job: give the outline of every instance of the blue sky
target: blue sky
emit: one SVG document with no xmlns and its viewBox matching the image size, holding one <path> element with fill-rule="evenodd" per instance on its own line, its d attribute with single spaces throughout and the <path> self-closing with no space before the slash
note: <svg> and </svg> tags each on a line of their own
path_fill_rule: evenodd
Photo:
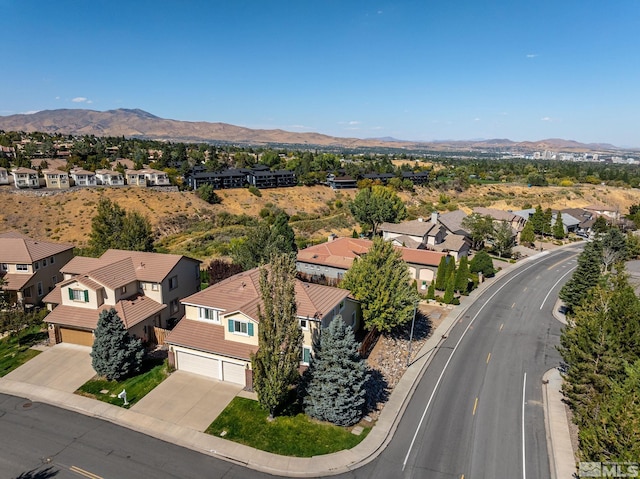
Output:
<svg viewBox="0 0 640 479">
<path fill-rule="evenodd" d="M 561 138 L 587 142 L 606 142 L 621 146 L 640 146 L 640 0 L 597 0 L 392 1 L 358 0 L 234 1 L 0 0 L 4 65 L 0 81 L 0 115 L 61 108 L 88 108 L 92 109 L 139 108 L 166 119 L 221 122 L 254 128 L 312 131 L 343 137 L 393 137 L 406 140 L 508 138 L 515 141 Z"/>
</svg>

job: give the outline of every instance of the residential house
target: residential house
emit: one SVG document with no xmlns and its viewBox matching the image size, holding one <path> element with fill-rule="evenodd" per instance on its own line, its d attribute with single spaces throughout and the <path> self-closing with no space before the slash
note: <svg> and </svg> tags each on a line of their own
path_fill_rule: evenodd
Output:
<svg viewBox="0 0 640 479">
<path fill-rule="evenodd" d="M 9 180 L 8 173 L 6 168 L 0 167 L 0 185 L 7 185 L 9 184 Z"/>
<path fill-rule="evenodd" d="M 260 323 L 257 310 L 263 305 L 259 284 L 260 270 L 256 268 L 233 276 L 183 300 L 185 307 L 185 316 L 168 336 L 166 342 L 169 346 L 169 359 L 177 369 L 229 382 L 240 384 L 251 390 L 252 382 L 251 355 L 257 352 Z M 315 333 L 328 326 L 337 314 L 341 314 L 347 324 L 358 330 L 360 323 L 360 307 L 347 290 L 295 280 L 295 292 L 298 321 L 303 332 L 303 345 L 300 354 L 302 366 L 308 365 L 313 353 L 313 338 Z"/>
<path fill-rule="evenodd" d="M 446 232 L 437 220 L 439 214 L 433 213 L 430 221 L 425 221 L 422 217 L 412 221 L 398 223 L 383 222 L 378 229 L 382 232 L 383 239 L 394 242 L 398 246 L 405 246 L 409 248 L 426 248 L 443 242 Z"/>
<path fill-rule="evenodd" d="M 14 183 L 17 188 L 39 188 L 40 186 L 38 175 L 37 171 L 28 168 L 20 167 L 12 170 L 12 174 L 14 178 Z"/>
<path fill-rule="evenodd" d="M 40 303 L 45 295 L 55 287 L 56 283 L 62 279 L 61 268 L 73 258 L 73 245 L 36 240 L 16 232 L 11 231 L 0 234 L 0 275 L 7 284 L 2 288 L 8 295 L 7 301 L 12 305 L 36 305 Z"/>
<path fill-rule="evenodd" d="M 170 181 L 169 177 L 167 173 L 163 171 L 148 168 L 138 171 L 144 175 L 147 181 L 147 186 L 170 186 Z"/>
<path fill-rule="evenodd" d="M 351 176 L 345 175 L 337 176 L 333 174 L 328 174 L 326 180 L 328 186 L 335 190 L 338 189 L 353 189 L 357 188 L 357 180 Z"/>
<path fill-rule="evenodd" d="M 140 170 L 133 170 L 127 169 L 125 172 L 125 176 L 127 185 L 132 186 L 147 187 L 147 178 L 145 174 Z"/>
<path fill-rule="evenodd" d="M 582 208 L 591 214 L 604 216 L 612 220 L 616 221 L 620 219 L 621 215 L 618 207 L 614 207 L 602 205 L 590 205 Z"/>
<path fill-rule="evenodd" d="M 69 173 L 74 182 L 76 186 L 88 187 L 97 185 L 97 181 L 95 172 L 90 171 L 79 168 L 73 168 Z"/>
<path fill-rule="evenodd" d="M 45 180 L 46 188 L 55 189 L 68 189 L 70 186 L 69 176 L 67 172 L 59 170 L 46 169 L 42 172 Z"/>
<path fill-rule="evenodd" d="M 97 169 L 96 172 L 97 185 L 120 186 L 124 186 L 125 183 L 124 176 L 118 171 L 106 169 Z"/>
<path fill-rule="evenodd" d="M 519 239 L 520 233 L 524 227 L 526 219 L 514 213 L 498 209 L 481 207 L 477 207 L 473 209 L 473 213 L 479 214 L 483 216 L 490 216 L 495 223 L 506 222 L 511 227 L 513 235 L 517 242 Z"/>
<path fill-rule="evenodd" d="M 355 259 L 367 253 L 373 244 L 372 240 L 342 237 L 337 239 L 332 236 L 328 242 L 308 247 L 297 252 L 296 267 L 301 276 L 312 281 L 335 283 L 342 279 Z M 395 246 L 402 253 L 402 259 L 407 263 L 411 278 L 416 280 L 420 288 L 424 287 L 435 278 L 438 266 L 442 257 L 447 256 L 446 253 Z"/>
<path fill-rule="evenodd" d="M 568 213 L 564 211 L 560 211 L 561 216 L 561 220 L 563 224 L 563 229 L 565 234 L 570 232 L 574 233 L 578 231 L 581 220 L 575 217 Z M 536 210 L 534 207 L 529 209 L 514 211 L 513 213 L 524 218 L 528 221 L 534 214 Z M 552 211 L 552 216 L 551 225 L 552 229 L 555 224 L 557 216 L 558 211 Z"/>
<path fill-rule="evenodd" d="M 438 222 L 445 228 L 447 235 L 452 234 L 460 235 L 468 237 L 470 236 L 470 232 L 463 226 L 463 221 L 467 215 L 464 211 L 460 210 L 455 210 L 455 211 L 439 214 L 437 217 Z"/>
<path fill-rule="evenodd" d="M 97 325 L 99 313 L 106 309 L 115 308 L 128 331 L 146 342 L 156 342 L 155 328 L 170 329 L 185 312 L 180 300 L 198 291 L 200 286 L 199 261 L 186 256 L 110 249 L 99 258 L 76 257 L 61 270 L 65 278 L 43 299 L 51 311 L 45 320 L 49 325 L 50 343 L 68 342 L 85 345 L 93 344 L 93 331 Z"/>
<path fill-rule="evenodd" d="M 194 190 L 205 184 L 211 185 L 215 189 L 242 188 L 247 185 L 247 177 L 246 170 L 238 169 L 226 169 L 226 170 L 214 172 L 204 171 L 195 171 L 188 175 L 186 179 L 189 186 Z"/>
<path fill-rule="evenodd" d="M 246 178 L 249 185 L 259 188 L 270 188 L 296 186 L 297 184 L 297 179 L 294 171 L 286 170 L 279 170 L 271 171 L 266 165 L 257 165 L 252 168 L 246 170 Z"/>
</svg>

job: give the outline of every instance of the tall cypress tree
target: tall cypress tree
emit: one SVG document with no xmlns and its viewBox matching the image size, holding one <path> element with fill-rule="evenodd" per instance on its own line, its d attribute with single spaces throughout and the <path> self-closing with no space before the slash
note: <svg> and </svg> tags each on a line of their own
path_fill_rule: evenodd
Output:
<svg viewBox="0 0 640 479">
<path fill-rule="evenodd" d="M 455 290 L 461 293 L 466 295 L 468 293 L 469 273 L 468 260 L 466 256 L 463 256 L 460 260 L 459 265 L 455 277 Z"/>
<path fill-rule="evenodd" d="M 97 326 L 94 331 L 95 339 L 91 351 L 92 366 L 98 375 L 103 376 L 110 380 L 117 380 L 139 371 L 142 364 L 144 350 L 140 339 L 135 339 L 129 335 L 115 309 L 111 308 L 100 313 Z"/>
<path fill-rule="evenodd" d="M 367 374 L 367 370 L 365 361 L 358 352 L 358 346 L 350 326 L 345 326 L 342 316 L 338 315 L 333 319 L 328 328 L 322 330 L 319 343 L 307 374 L 309 379 L 303 403 L 306 414 L 318 420 L 328 421 L 341 426 L 350 426 L 356 423 L 361 419 L 364 412 Z"/>
<path fill-rule="evenodd" d="M 562 220 L 561 212 L 558 211 L 556 217 L 553 227 L 553 232 L 554 238 L 559 239 L 563 239 L 565 236 L 564 226 Z"/>
<path fill-rule="evenodd" d="M 437 269 L 435 281 L 435 288 L 442 291 L 446 286 L 445 282 L 447 277 L 448 264 L 447 266 L 449 256 L 443 256 L 441 259 Z"/>
</svg>

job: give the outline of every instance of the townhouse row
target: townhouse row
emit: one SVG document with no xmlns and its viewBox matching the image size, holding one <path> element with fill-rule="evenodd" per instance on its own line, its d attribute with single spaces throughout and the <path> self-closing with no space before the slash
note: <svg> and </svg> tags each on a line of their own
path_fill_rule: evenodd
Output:
<svg viewBox="0 0 640 479">
<path fill-rule="evenodd" d="M 5 168 L 0 168 L 0 185 L 6 185 L 11 184 L 11 175 L 15 187 L 20 189 L 45 187 L 51 189 L 66 189 L 72 186 L 88 187 L 101 185 L 112 186 L 122 186 L 126 185 L 143 187 L 152 186 L 171 186 L 170 180 L 166 172 L 153 169 L 126 170 L 124 175 L 117 171 L 105 169 L 100 169 L 93 172 L 78 168 L 73 169 L 68 172 L 50 169 L 42 170 L 42 177 L 39 176 L 38 171 L 20 166 L 8 172 Z"/>
</svg>

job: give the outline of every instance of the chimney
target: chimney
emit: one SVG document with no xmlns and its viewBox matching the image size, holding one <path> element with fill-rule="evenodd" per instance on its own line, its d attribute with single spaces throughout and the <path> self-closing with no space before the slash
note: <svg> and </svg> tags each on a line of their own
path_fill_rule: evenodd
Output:
<svg viewBox="0 0 640 479">
<path fill-rule="evenodd" d="M 437 224 L 438 220 L 439 214 L 436 210 L 435 212 L 432 212 L 431 217 L 431 223 L 436 224 Z"/>
<path fill-rule="evenodd" d="M 417 220 L 418 222 L 422 222 L 425 220 L 421 217 L 418 217 Z"/>
<path fill-rule="evenodd" d="M 332 233 L 328 235 L 328 242 L 330 242 L 336 239 L 337 237 L 337 235 L 333 233 Z"/>
</svg>

